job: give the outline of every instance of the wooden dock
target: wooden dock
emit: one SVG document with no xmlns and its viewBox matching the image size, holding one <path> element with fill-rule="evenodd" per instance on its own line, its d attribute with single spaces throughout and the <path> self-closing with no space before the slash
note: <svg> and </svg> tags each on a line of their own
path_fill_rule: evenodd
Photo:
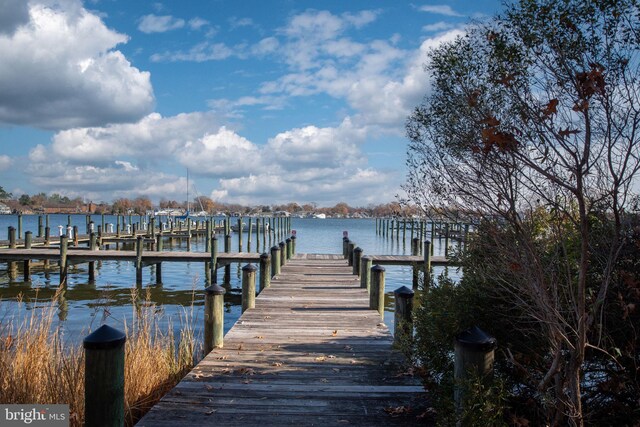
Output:
<svg viewBox="0 0 640 427">
<path fill-rule="evenodd" d="M 369 309 L 369 296 L 342 255 L 299 255 L 294 256 L 271 281 L 271 285 L 257 297 L 255 308 L 246 311 L 224 338 L 224 348 L 214 349 L 139 422 L 139 426 L 209 425 L 223 426 L 344 425 L 376 426 L 421 424 L 419 407 L 426 405 L 426 397 L 418 379 L 406 374 L 401 353 L 392 350 L 392 337 L 377 311 Z"/>
</svg>

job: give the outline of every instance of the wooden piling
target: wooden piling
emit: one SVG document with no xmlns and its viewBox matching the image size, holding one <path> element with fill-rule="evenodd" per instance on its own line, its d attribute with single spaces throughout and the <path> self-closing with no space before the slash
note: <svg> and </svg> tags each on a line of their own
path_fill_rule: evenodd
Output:
<svg viewBox="0 0 640 427">
<path fill-rule="evenodd" d="M 210 274 L 212 283 L 217 283 L 217 270 L 218 264 L 217 260 L 218 256 L 218 244 L 217 235 L 213 235 L 208 238 L 210 241 L 210 249 L 211 256 L 210 263 Z"/>
<path fill-rule="evenodd" d="M 286 259 L 289 260 L 292 258 L 292 249 L 291 238 L 287 238 L 285 241 L 286 249 Z"/>
<path fill-rule="evenodd" d="M 356 247 L 353 252 L 353 256 L 352 267 L 353 274 L 359 277 L 360 275 L 361 260 L 363 251 L 361 247 Z"/>
<path fill-rule="evenodd" d="M 281 241 L 278 245 L 279 245 L 280 251 L 280 263 L 281 267 L 285 265 L 286 263 L 286 246 L 285 242 Z"/>
<path fill-rule="evenodd" d="M 276 245 L 274 245 L 271 249 L 271 269 L 272 277 L 273 277 L 280 274 L 281 270 L 280 269 L 280 262 L 281 258 L 280 253 L 280 247 Z"/>
<path fill-rule="evenodd" d="M 143 236 L 138 236 L 136 240 L 136 285 L 142 285 L 142 264 L 143 242 Z"/>
<path fill-rule="evenodd" d="M 292 235 L 290 239 L 291 239 L 291 250 L 292 256 L 295 255 L 296 251 L 296 243 L 297 237 L 294 235 Z"/>
<path fill-rule="evenodd" d="M 126 339 L 125 334 L 107 325 L 103 325 L 84 339 L 83 344 L 85 355 L 85 427 L 104 426 L 124 426 L 124 370 L 125 366 L 124 347 Z"/>
<path fill-rule="evenodd" d="M 256 280 L 256 267 L 252 264 L 246 264 L 242 269 L 242 311 L 243 313 L 248 309 L 256 307 L 255 306 L 256 288 L 255 278 Z"/>
<path fill-rule="evenodd" d="M 9 248 L 14 250 L 16 247 L 16 229 L 10 225 L 8 228 Z M 17 277 L 17 263 L 11 260 L 8 264 L 8 274 L 11 281 L 15 280 Z"/>
<path fill-rule="evenodd" d="M 271 262 L 269 254 L 265 252 L 260 255 L 260 285 L 259 289 L 260 293 L 263 289 L 270 287 L 271 275 L 270 269 L 271 265 Z"/>
<path fill-rule="evenodd" d="M 30 279 L 30 261 L 31 260 L 27 259 L 23 261 L 23 267 L 24 281 L 29 283 Z M 32 233 L 31 231 L 27 231 L 26 233 L 25 231 L 25 237 L 24 248 L 27 249 L 31 249 L 32 241 Z"/>
<path fill-rule="evenodd" d="M 424 245 L 423 255 L 424 263 L 423 267 L 424 271 L 424 278 L 425 286 L 427 285 L 429 276 L 431 271 L 431 256 L 432 252 L 431 247 L 431 243 L 429 240 L 425 240 Z"/>
<path fill-rule="evenodd" d="M 59 265 L 60 269 L 60 286 L 66 286 L 67 282 L 67 259 L 68 241 L 68 237 L 65 235 L 60 236 L 60 261 Z"/>
<path fill-rule="evenodd" d="M 88 272 L 89 278 L 88 277 L 89 282 L 94 282 L 95 280 L 95 261 L 90 261 L 89 264 Z M 89 248 L 92 252 L 93 251 L 97 249 L 97 238 L 95 233 L 90 231 L 90 235 Z"/>
<path fill-rule="evenodd" d="M 205 356 L 215 348 L 223 348 L 224 324 L 224 295 L 226 292 L 224 288 L 215 283 L 205 289 L 205 302 L 204 325 L 204 354 Z"/>
<path fill-rule="evenodd" d="M 40 214 L 38 217 L 38 232 L 37 237 L 39 238 L 43 237 L 44 230 L 43 219 L 43 218 Z"/>
<path fill-rule="evenodd" d="M 413 333 L 413 320 L 412 316 L 413 306 L 414 291 L 404 286 L 402 286 L 394 291 L 395 300 L 394 323 L 394 340 L 395 344 L 403 343 L 412 339 Z"/>
<path fill-rule="evenodd" d="M 348 264 L 349 266 L 353 266 L 353 252 L 356 246 L 354 241 L 349 241 L 348 245 L 347 256 Z"/>
<path fill-rule="evenodd" d="M 384 317 L 384 300 L 385 292 L 384 294 L 385 282 L 385 268 L 379 265 L 375 265 L 371 270 L 371 277 L 370 300 L 370 309 L 376 310 L 379 312 L 381 319 Z"/>
<path fill-rule="evenodd" d="M 156 280 L 156 284 L 162 284 L 162 264 L 163 263 L 159 262 L 155 264 Z M 163 244 L 162 233 L 160 232 L 156 234 L 156 251 L 160 252 L 163 251 Z"/>
<path fill-rule="evenodd" d="M 242 224 L 242 217 L 239 217 L 237 221 L 238 231 L 239 236 L 238 239 L 238 251 L 241 252 L 242 252 L 243 247 L 242 238 L 242 233 L 243 229 Z"/>
<path fill-rule="evenodd" d="M 360 288 L 366 288 L 370 292 L 371 282 L 371 276 L 372 258 L 364 255 L 361 259 L 361 264 L 360 273 L 361 283 Z"/>
</svg>

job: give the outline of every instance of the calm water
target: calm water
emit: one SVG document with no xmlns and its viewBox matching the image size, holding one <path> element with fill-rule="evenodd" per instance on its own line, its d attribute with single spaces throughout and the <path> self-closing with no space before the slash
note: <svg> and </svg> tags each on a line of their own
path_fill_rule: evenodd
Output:
<svg viewBox="0 0 640 427">
<path fill-rule="evenodd" d="M 135 288 L 135 265 L 130 262 L 110 261 L 96 264 L 96 283 L 88 282 L 88 264 L 80 264 L 69 268 L 68 286 L 63 298 L 57 304 L 58 321 L 68 339 L 79 341 L 91 330 L 103 323 L 122 329 L 126 321 L 130 325 L 136 304 L 132 301 L 131 290 Z M 180 328 L 181 318 L 186 310 L 192 310 L 196 332 L 200 337 L 203 316 L 205 277 L 203 263 L 162 263 L 163 284 L 156 286 L 155 267 L 144 267 L 143 272 L 143 286 L 139 293 L 143 299 L 148 291 L 163 328 L 172 326 L 177 332 Z M 365 254 L 409 255 L 411 251 L 410 230 L 406 234 L 406 239 L 385 237 L 376 234 L 375 219 L 294 219 L 291 224 L 297 233 L 296 253 L 341 253 L 343 232 L 348 231 L 350 239 L 363 249 Z M 57 267 L 45 272 L 41 267 L 33 266 L 31 283 L 23 283 L 20 272 L 16 281 L 10 282 L 6 269 L 6 263 L 0 263 L 0 324 L 42 308 L 53 296 L 59 282 Z M 385 323 L 393 329 L 393 291 L 403 285 L 412 286 L 412 268 L 388 266 L 386 270 L 386 296 Z M 231 281 L 225 296 L 225 331 L 231 328 L 241 313 L 241 265 L 232 265 Z M 49 215 L 49 224 L 52 236 L 58 236 L 58 224 L 66 227 L 69 220 L 83 233 L 87 222 L 86 215 Z M 18 216 L 0 214 L 0 240 L 7 239 L 8 226 L 18 227 Z M 22 231 L 31 230 L 36 237 L 38 226 L 38 216 L 22 216 Z M 164 250 L 186 251 L 186 242 L 164 240 Z M 206 246 L 203 238 L 192 239 L 191 251 L 204 251 Z M 260 252 L 276 243 L 267 239 L 265 243 L 260 236 Z M 443 245 L 436 239 L 434 246 L 435 255 L 442 255 Z M 232 252 L 238 249 L 238 233 L 232 233 Z M 105 223 L 116 223 L 116 217 L 106 216 Z M 91 218 L 97 226 L 103 219 L 98 215 Z M 247 233 L 243 233 L 243 248 L 247 251 Z M 255 233 L 252 237 L 251 251 L 256 251 Z M 138 222 L 139 216 L 132 216 L 131 221 Z M 217 273 L 221 281 L 223 269 Z M 224 246 L 220 238 L 219 249 Z M 23 303 L 15 302 L 19 296 Z M 455 269 L 449 271 L 455 276 Z"/>
</svg>

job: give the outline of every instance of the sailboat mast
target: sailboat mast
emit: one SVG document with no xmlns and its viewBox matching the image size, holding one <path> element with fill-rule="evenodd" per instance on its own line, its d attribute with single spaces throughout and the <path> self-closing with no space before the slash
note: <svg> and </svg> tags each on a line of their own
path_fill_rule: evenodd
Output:
<svg viewBox="0 0 640 427">
<path fill-rule="evenodd" d="M 189 193 L 189 172 L 187 168 L 187 215 L 189 215 L 190 211 Z"/>
</svg>

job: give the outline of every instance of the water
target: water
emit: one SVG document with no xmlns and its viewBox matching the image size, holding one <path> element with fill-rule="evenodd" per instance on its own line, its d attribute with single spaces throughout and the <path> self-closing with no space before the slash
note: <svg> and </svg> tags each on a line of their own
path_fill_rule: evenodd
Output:
<svg viewBox="0 0 640 427">
<path fill-rule="evenodd" d="M 63 329 L 68 340 L 79 341 L 91 330 L 104 323 L 123 330 L 125 322 L 131 324 L 136 305 L 146 298 L 148 292 L 150 301 L 154 304 L 163 328 L 173 327 L 177 334 L 186 311 L 191 311 L 197 336 L 201 336 L 203 317 L 205 275 L 203 263 L 162 263 L 163 284 L 156 284 L 154 267 L 143 267 L 143 286 L 136 301 L 132 301 L 132 289 L 136 289 L 135 278 L 135 267 L 132 262 L 106 261 L 96 264 L 96 276 L 94 284 L 88 281 L 88 264 L 80 264 L 69 268 L 67 290 L 57 303 L 57 325 Z M 296 253 L 342 253 L 342 235 L 347 230 L 350 239 L 363 249 L 363 255 L 411 255 L 410 230 L 403 241 L 401 229 L 399 238 L 376 235 L 375 219 L 304 219 L 292 218 L 292 229 L 296 230 Z M 60 276 L 56 267 L 47 272 L 40 266 L 32 267 L 32 282 L 21 282 L 21 273 L 15 281 L 10 281 L 4 263 L 0 263 L 0 323 L 28 314 L 32 310 L 40 310 L 53 296 L 58 286 Z M 413 271 L 410 267 L 386 266 L 385 323 L 393 330 L 393 291 L 403 285 L 411 288 Z M 241 265 L 233 264 L 230 283 L 225 296 L 225 332 L 231 328 L 241 314 Z M 86 215 L 49 215 L 52 240 L 58 235 L 58 224 L 66 227 L 69 220 L 83 233 L 86 229 Z M 18 227 L 18 217 L 13 215 L 0 215 L 0 239 L 7 239 L 8 226 Z M 31 230 L 36 237 L 38 226 L 38 216 L 25 214 L 22 218 L 22 231 Z M 187 247 L 185 241 L 164 239 L 164 250 L 186 251 Z M 191 251 L 205 251 L 204 238 L 193 238 Z M 443 242 L 436 239 L 434 243 L 434 255 L 443 255 Z M 262 239 L 262 234 L 259 240 L 261 252 L 277 242 Z M 238 233 L 232 233 L 232 251 L 238 251 Z M 91 218 L 97 226 L 102 224 L 102 216 L 94 214 Z M 105 216 L 105 223 L 117 223 L 116 216 Z M 254 232 L 250 251 L 256 251 L 256 237 Z M 243 250 L 247 250 L 247 233 L 243 233 Z M 134 215 L 131 220 L 136 223 L 141 219 Z M 436 276 L 443 269 L 435 268 Z M 221 280 L 223 270 L 217 272 Z M 219 249 L 224 247 L 220 238 Z M 19 296 L 23 303 L 15 302 Z"/>
</svg>

